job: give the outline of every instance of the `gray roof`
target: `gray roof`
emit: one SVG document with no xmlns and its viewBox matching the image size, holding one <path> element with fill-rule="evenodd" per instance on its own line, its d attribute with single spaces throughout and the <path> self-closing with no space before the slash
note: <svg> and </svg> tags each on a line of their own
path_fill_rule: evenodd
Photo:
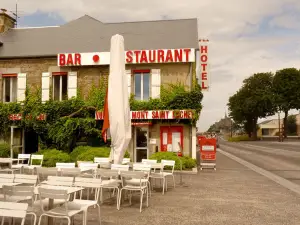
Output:
<svg viewBox="0 0 300 225">
<path fill-rule="evenodd" d="M 270 120 L 261 121 L 263 122 L 258 123 L 258 125 L 265 124 L 266 124 L 274 120 L 274 119 L 268 119 Z M 276 120 L 277 119 L 275 119 L 275 120 Z"/>
<path fill-rule="evenodd" d="M 104 52 L 110 50 L 110 39 L 112 35 L 117 34 L 123 35 L 125 42 L 125 50 L 157 49 L 194 48 L 198 49 L 198 34 L 197 19 L 185 19 L 171 20 L 151 21 L 135 22 L 113 23 L 103 23 L 89 16 L 86 15 L 61 26 L 53 27 L 29 28 L 22 28 L 12 29 L 0 35 L 0 40 L 4 43 L 0 48 L 0 58 L 23 57 L 30 57 L 55 56 L 59 53 L 78 52 Z"/>
</svg>

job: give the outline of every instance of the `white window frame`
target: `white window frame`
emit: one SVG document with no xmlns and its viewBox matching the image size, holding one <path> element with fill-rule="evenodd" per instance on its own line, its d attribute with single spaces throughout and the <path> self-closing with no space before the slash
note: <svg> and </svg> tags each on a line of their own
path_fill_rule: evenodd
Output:
<svg viewBox="0 0 300 225">
<path fill-rule="evenodd" d="M 18 82 L 18 78 L 14 76 L 7 76 L 9 77 L 4 77 L 2 78 L 3 96 L 3 101 L 1 102 L 6 103 L 15 102 L 17 99 L 17 88 L 16 90 L 13 90 L 13 83 L 11 78 L 15 78 L 16 80 L 17 83 Z M 5 97 L 6 89 L 5 80 L 8 79 L 10 80 L 10 101 L 6 102 L 8 101 L 5 101 Z M 15 99 L 16 98 L 15 100 L 12 100 L 13 92 L 14 91 L 15 91 L 15 97 L 16 95 Z M 17 84 L 16 82 L 16 87 L 17 85 Z"/>
<path fill-rule="evenodd" d="M 58 101 L 62 101 L 64 99 L 62 99 L 63 97 L 62 92 L 62 88 L 63 84 L 62 86 L 63 81 L 62 77 L 65 76 L 69 76 L 67 75 L 56 75 L 52 76 L 52 97 L 54 101 L 55 91 L 55 77 L 59 77 L 59 97 Z M 67 93 L 68 95 L 68 91 L 67 89 Z"/>
<path fill-rule="evenodd" d="M 134 76 L 134 94 L 136 94 L 135 91 L 136 84 L 135 80 L 135 76 L 136 74 L 140 74 L 141 76 L 141 99 L 139 100 L 144 101 L 148 101 L 150 99 L 151 95 L 151 71 L 147 72 L 137 72 L 139 71 L 135 72 L 135 70 L 133 74 Z M 149 74 L 149 97 L 148 99 L 144 99 L 144 92 L 143 94 L 144 89 L 143 80 L 144 80 L 143 78 L 144 74 Z"/>
</svg>

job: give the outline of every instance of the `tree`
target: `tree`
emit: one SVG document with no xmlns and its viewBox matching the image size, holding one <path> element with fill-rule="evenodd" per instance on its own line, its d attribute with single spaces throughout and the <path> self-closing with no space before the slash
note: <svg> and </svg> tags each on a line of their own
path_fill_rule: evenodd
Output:
<svg viewBox="0 0 300 225">
<path fill-rule="evenodd" d="M 287 134 L 291 135 L 295 135 L 297 134 L 297 130 L 296 117 L 295 115 L 289 115 L 287 118 L 287 127 L 286 125 L 287 130 Z"/>
<path fill-rule="evenodd" d="M 283 134 L 285 138 L 287 135 L 288 123 L 287 125 L 288 115 L 288 111 L 292 109 L 300 109 L 300 71 L 294 68 L 288 68 L 277 71 L 276 73 L 273 80 L 273 90 L 275 98 L 275 103 L 279 111 L 283 111 L 285 115 L 283 120 L 284 128 Z"/>
<path fill-rule="evenodd" d="M 237 93 L 229 98 L 229 102 L 228 104 L 230 112 L 230 116 L 234 119 L 235 122 L 244 124 L 245 131 L 248 133 L 249 136 L 256 140 L 257 136 L 257 119 L 269 116 L 274 115 L 276 108 L 274 102 L 274 96 L 272 90 L 273 73 L 258 73 L 251 76 L 243 81 L 243 85 Z"/>
</svg>

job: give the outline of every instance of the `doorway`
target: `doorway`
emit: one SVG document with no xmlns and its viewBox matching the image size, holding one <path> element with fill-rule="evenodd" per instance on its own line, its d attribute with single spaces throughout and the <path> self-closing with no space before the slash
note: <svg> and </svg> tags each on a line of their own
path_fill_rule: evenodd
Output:
<svg viewBox="0 0 300 225">
<path fill-rule="evenodd" d="M 25 153 L 27 154 L 31 154 L 37 152 L 38 152 L 38 137 L 37 133 L 33 130 L 25 130 L 25 136 L 24 134 L 25 143 L 24 147 L 25 149 Z"/>
<path fill-rule="evenodd" d="M 148 147 L 149 128 L 148 126 L 136 126 L 135 129 L 135 152 L 134 156 L 135 154 L 134 160 L 135 158 L 135 162 L 141 162 L 143 158 L 144 159 L 147 159 L 148 157 L 148 152 L 149 154 Z"/>
<path fill-rule="evenodd" d="M 10 139 L 11 151 L 11 158 L 12 158 L 18 154 L 24 153 L 24 130 L 22 128 L 15 126 L 11 126 L 11 135 Z"/>
</svg>

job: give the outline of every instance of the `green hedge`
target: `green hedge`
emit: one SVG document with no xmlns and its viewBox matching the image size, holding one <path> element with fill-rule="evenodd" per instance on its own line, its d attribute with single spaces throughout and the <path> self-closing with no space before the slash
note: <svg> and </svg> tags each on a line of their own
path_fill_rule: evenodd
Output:
<svg viewBox="0 0 300 225">
<path fill-rule="evenodd" d="M 111 149 L 107 147 L 98 147 L 82 146 L 78 146 L 70 154 L 72 161 L 76 162 L 79 161 L 94 161 L 94 158 L 97 157 L 109 157 Z M 126 158 L 130 158 L 130 154 L 126 151 L 124 157 Z"/>
<path fill-rule="evenodd" d="M 246 141 L 250 141 L 250 138 L 248 136 L 244 135 L 240 136 L 236 136 L 230 137 L 228 139 L 229 142 L 235 142 Z"/>
<path fill-rule="evenodd" d="M 69 154 L 64 152 L 56 149 L 45 149 L 40 151 L 34 154 L 40 154 L 44 155 L 43 166 L 46 167 L 55 167 L 57 162 L 67 163 L 67 162 L 88 161 L 94 161 L 94 157 L 109 157 L 110 152 L 110 148 L 106 147 L 96 147 L 84 146 L 80 146 L 76 148 Z M 127 150 L 124 156 L 125 158 L 129 158 L 130 156 Z M 33 162 L 33 164 L 38 164 L 39 162 L 38 160 L 37 162 Z M 1 144 L 0 146 L 0 152 L 1 150 Z"/>
<path fill-rule="evenodd" d="M 70 155 L 62 151 L 55 149 L 44 149 L 46 150 L 42 150 L 34 154 L 41 154 L 44 156 L 43 163 L 43 167 L 55 167 L 57 162 L 65 163 L 70 162 L 72 161 Z"/>
<path fill-rule="evenodd" d="M 180 170 L 180 159 L 182 162 L 182 169 L 185 170 L 195 168 L 197 165 L 196 159 L 194 159 L 190 157 L 187 156 L 179 157 L 174 153 L 170 152 L 157 152 L 159 153 L 152 154 L 150 157 L 150 159 L 155 159 L 159 162 L 161 162 L 161 160 L 174 160 L 175 162 L 175 170 Z"/>
<path fill-rule="evenodd" d="M 5 142 L 0 142 L 0 157 L 7 158 L 9 157 L 10 159 L 10 144 L 9 144 Z M 18 149 L 14 149 L 13 156 L 15 158 L 17 158 L 18 153 Z"/>
</svg>

